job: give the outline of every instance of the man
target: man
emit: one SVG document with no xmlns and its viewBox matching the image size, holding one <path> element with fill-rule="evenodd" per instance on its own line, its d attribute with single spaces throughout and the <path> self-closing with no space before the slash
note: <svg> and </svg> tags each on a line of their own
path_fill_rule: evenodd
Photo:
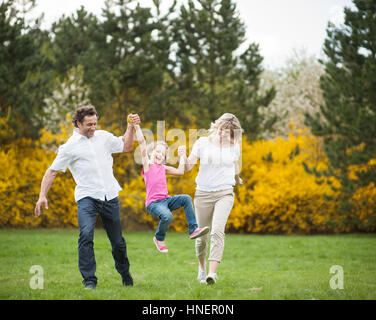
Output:
<svg viewBox="0 0 376 320">
<path fill-rule="evenodd" d="M 115 261 L 115 266 L 122 278 L 123 286 L 133 286 L 133 280 L 129 271 L 129 262 L 126 249 L 126 242 L 122 235 L 118 194 L 121 188 L 113 174 L 113 162 L 112 153 L 131 152 L 134 140 L 134 129 L 133 124 L 139 124 L 140 120 L 138 114 L 131 114 L 127 117 L 128 123 L 126 131 L 123 137 L 116 137 L 112 134 L 103 130 L 96 130 L 97 124 L 97 112 L 93 105 L 89 105 L 78 108 L 75 113 L 72 121 L 75 127 L 73 134 L 64 145 L 60 146 L 58 153 L 54 161 L 42 179 L 40 195 L 35 207 L 35 216 L 40 217 L 42 205 L 48 210 L 47 194 L 55 178 L 59 171 L 65 172 L 68 167 L 77 185 L 75 189 L 75 199 L 77 203 L 77 214 L 80 233 L 78 243 L 79 269 L 82 275 L 85 288 L 95 289 L 98 280 L 95 275 L 96 267 L 93 245 L 94 231 L 97 212 L 101 215 L 102 222 L 112 247 L 112 254 Z"/>
</svg>

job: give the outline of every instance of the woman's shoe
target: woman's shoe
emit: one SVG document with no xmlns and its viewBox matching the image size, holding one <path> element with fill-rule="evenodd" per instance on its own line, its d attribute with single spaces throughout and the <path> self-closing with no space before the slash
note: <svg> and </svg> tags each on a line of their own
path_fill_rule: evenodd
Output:
<svg viewBox="0 0 376 320">
<path fill-rule="evenodd" d="M 207 275 L 206 270 L 202 270 L 199 268 L 197 279 L 201 284 L 204 283 L 206 283 L 206 279 Z"/>
<path fill-rule="evenodd" d="M 213 273 L 209 274 L 206 278 L 206 283 L 209 285 L 215 284 L 218 279 L 218 277 L 216 273 Z"/>
</svg>

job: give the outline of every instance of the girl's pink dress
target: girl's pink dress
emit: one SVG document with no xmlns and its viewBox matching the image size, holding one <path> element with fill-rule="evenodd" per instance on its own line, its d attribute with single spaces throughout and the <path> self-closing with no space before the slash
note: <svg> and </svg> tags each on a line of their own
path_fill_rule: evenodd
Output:
<svg viewBox="0 0 376 320">
<path fill-rule="evenodd" d="M 169 197 L 167 188 L 166 171 L 165 167 L 163 165 L 155 164 L 151 164 L 148 171 L 146 173 L 142 169 L 142 175 L 143 175 L 146 187 L 146 199 L 145 206 L 147 207 L 152 202 L 158 200 L 162 200 Z"/>
</svg>

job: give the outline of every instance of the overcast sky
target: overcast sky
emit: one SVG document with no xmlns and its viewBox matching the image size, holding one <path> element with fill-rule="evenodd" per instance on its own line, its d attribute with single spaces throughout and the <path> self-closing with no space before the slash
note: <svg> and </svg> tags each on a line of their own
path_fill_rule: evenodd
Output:
<svg viewBox="0 0 376 320">
<path fill-rule="evenodd" d="M 235 0 L 240 15 L 247 27 L 247 42 L 255 42 L 259 44 L 261 53 L 264 57 L 264 68 L 276 68 L 282 66 L 287 58 L 295 50 L 305 49 L 308 54 L 320 56 L 324 39 L 326 35 L 326 29 L 328 21 L 339 23 L 343 22 L 343 7 L 354 7 L 351 0 Z M 37 6 L 34 10 L 35 17 L 43 11 L 45 16 L 43 27 L 47 27 L 64 13 L 68 15 L 75 12 L 82 4 L 88 11 L 100 16 L 105 0 L 37 0 Z M 173 0 L 162 0 L 162 5 L 167 8 Z M 150 5 L 153 0 L 141 0 L 141 5 Z M 186 0 L 180 0 L 179 2 L 186 2 Z"/>
</svg>

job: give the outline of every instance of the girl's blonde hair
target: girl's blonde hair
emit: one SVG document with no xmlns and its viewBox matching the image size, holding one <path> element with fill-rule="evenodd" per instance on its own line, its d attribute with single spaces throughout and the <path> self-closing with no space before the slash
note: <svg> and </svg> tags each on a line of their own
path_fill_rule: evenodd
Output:
<svg viewBox="0 0 376 320">
<path fill-rule="evenodd" d="M 157 141 L 155 141 L 148 144 L 146 148 L 147 154 L 150 159 L 151 154 L 157 146 L 157 145 L 161 145 L 165 147 L 165 158 L 164 162 L 165 164 L 168 160 L 168 156 L 169 152 L 168 151 L 169 147 L 167 143 L 165 141 L 161 140 Z"/>
<path fill-rule="evenodd" d="M 213 124 L 212 122 L 209 131 L 208 129 L 209 134 L 215 133 L 219 130 L 227 129 L 230 130 L 231 139 L 233 143 L 237 143 L 241 138 L 243 132 L 244 132 L 238 119 L 236 116 L 230 113 L 226 113 L 219 117 Z"/>
</svg>

